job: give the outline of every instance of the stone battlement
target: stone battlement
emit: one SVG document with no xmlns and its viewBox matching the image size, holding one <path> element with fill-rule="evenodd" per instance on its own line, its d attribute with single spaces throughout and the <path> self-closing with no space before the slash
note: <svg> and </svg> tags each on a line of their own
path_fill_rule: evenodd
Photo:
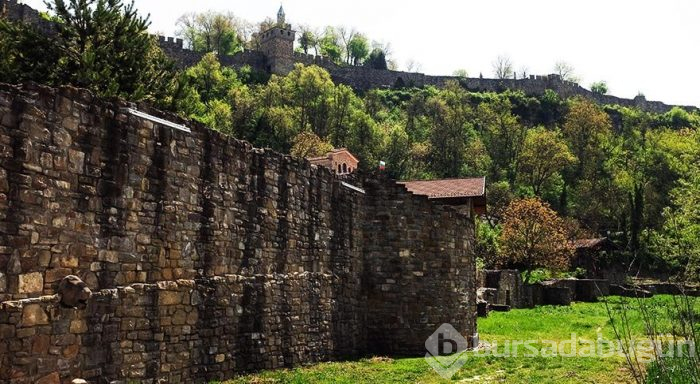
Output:
<svg viewBox="0 0 700 384">
<path fill-rule="evenodd" d="M 180 49 L 183 49 L 183 39 L 180 38 L 168 37 L 160 35 L 157 35 L 158 40 L 160 45 L 171 44 Z"/>
</svg>

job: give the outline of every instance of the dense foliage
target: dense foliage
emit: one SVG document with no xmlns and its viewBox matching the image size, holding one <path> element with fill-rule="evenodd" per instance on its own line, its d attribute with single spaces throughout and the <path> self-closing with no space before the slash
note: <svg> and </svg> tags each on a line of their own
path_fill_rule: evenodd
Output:
<svg viewBox="0 0 700 384">
<path fill-rule="evenodd" d="M 321 153 L 308 146 L 346 146 L 360 157 L 362 170 L 374 169 L 379 160 L 386 161 L 388 174 L 399 179 L 448 178 L 486 175 L 489 186 L 489 214 L 480 230 L 486 237 L 480 248 L 487 264 L 495 262 L 499 241 L 504 209 L 517 197 L 536 197 L 548 203 L 558 214 L 583 227 L 588 233 L 609 236 L 646 268 L 678 268 L 697 264 L 698 235 L 696 210 L 685 197 L 697 192 L 697 168 L 689 164 L 697 163 L 700 148 L 698 115 L 678 108 L 662 115 L 618 106 L 602 106 L 583 98 L 562 100 L 552 91 L 538 97 L 529 97 L 520 92 L 490 93 L 470 93 L 456 83 L 440 88 L 373 90 L 359 96 L 344 85 L 335 85 L 323 69 L 298 65 L 287 77 L 273 76 L 267 84 L 252 84 L 221 79 L 212 89 L 230 88 L 218 98 L 231 110 L 221 130 L 251 141 L 257 145 L 288 152 L 296 142 L 303 143 L 303 153 Z M 203 83 L 193 82 L 197 94 L 209 94 Z M 206 115 L 192 114 L 196 118 L 208 122 Z M 673 229 L 683 219 L 682 230 Z"/>
<path fill-rule="evenodd" d="M 134 100 L 151 100 L 165 106 L 170 101 L 174 83 L 174 76 L 171 63 L 159 48 L 154 38 L 147 33 L 148 18 L 140 18 L 132 4 L 123 4 L 121 0 L 56 0 L 46 4 L 52 9 L 55 33 L 48 35 L 34 30 L 31 26 L 0 20 L 0 80 L 14 82 L 31 80 L 54 85 L 70 84 L 91 89 L 102 96 L 110 97 L 119 96 Z"/>
<path fill-rule="evenodd" d="M 503 225 L 500 237 L 501 248 L 499 254 L 499 264 L 508 267 L 514 267 L 525 271 L 524 283 L 528 283 L 533 269 L 538 268 L 547 268 L 551 270 L 564 270 L 569 266 L 574 250 L 572 245 L 569 241 L 569 234 L 563 220 L 549 207 L 536 198 L 525 198 L 512 201 L 506 209 L 504 213 Z"/>
</svg>

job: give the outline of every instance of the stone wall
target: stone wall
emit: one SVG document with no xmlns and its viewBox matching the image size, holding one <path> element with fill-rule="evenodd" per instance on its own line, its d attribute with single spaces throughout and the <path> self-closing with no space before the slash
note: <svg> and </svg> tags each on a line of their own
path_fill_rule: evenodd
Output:
<svg viewBox="0 0 700 384">
<path fill-rule="evenodd" d="M 24 383 L 65 381 L 72 378 L 180 382 L 216 380 L 249 370 L 284 367 L 374 353 L 422 353 L 424 340 L 442 323 L 450 322 L 468 338 L 475 334 L 473 219 L 414 195 L 390 180 L 368 178 L 363 189 L 349 188 L 331 170 L 215 133 L 205 127 L 139 105 L 142 110 L 191 127 L 192 133 L 175 130 L 127 113 L 127 103 L 101 101 L 81 89 L 0 85 L 0 332 L 0 382 Z M 79 275 L 95 293 L 85 311 L 60 308 L 55 297 L 58 281 L 68 274 Z M 360 187 L 359 180 L 345 180 Z"/>
<path fill-rule="evenodd" d="M 17 0 L 0 0 L 0 17 L 6 17 L 11 20 L 19 21 L 34 25 L 39 30 L 45 33 L 50 34 L 56 33 L 52 22 L 43 18 L 38 11 L 23 3 Z"/>
<path fill-rule="evenodd" d="M 496 289 L 495 301 L 490 304 L 507 305 L 516 308 L 525 308 L 529 306 L 525 296 L 525 289 L 519 270 L 483 270 L 478 273 L 477 281 L 479 287 Z"/>
<path fill-rule="evenodd" d="M 457 211 L 452 207 L 433 204 L 424 196 L 413 196 L 404 186 L 389 182 L 373 181 L 366 184 L 367 192 L 367 213 L 372 212 L 364 225 L 365 261 L 367 273 L 368 301 L 367 336 L 377 353 L 417 355 L 425 353 L 424 342 L 442 323 L 449 323 L 459 330 L 470 330 L 466 335 L 470 341 L 476 329 L 476 298 L 475 261 L 473 249 L 474 228 L 471 219 Z"/>
</svg>

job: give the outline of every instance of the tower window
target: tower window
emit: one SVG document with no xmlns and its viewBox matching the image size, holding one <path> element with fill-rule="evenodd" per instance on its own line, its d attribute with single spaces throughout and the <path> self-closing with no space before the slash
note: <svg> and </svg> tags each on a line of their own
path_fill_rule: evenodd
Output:
<svg viewBox="0 0 700 384">
<path fill-rule="evenodd" d="M 346 163 L 343 163 L 342 168 L 342 173 L 347 173 L 347 167 Z"/>
<path fill-rule="evenodd" d="M 341 166 L 339 163 L 337 167 L 338 167 L 338 173 L 339 173 L 343 172 L 341 170 Z"/>
</svg>

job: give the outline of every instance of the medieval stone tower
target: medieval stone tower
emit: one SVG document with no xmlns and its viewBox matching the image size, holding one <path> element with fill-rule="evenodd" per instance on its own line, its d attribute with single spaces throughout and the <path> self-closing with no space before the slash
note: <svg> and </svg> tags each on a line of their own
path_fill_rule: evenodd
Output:
<svg viewBox="0 0 700 384">
<path fill-rule="evenodd" d="M 262 33 L 261 44 L 261 51 L 265 54 L 269 71 L 274 74 L 284 75 L 290 72 L 293 68 L 294 63 L 293 58 L 293 49 L 295 38 L 295 31 L 291 29 L 291 25 L 285 22 L 285 14 L 282 6 L 280 6 L 277 16 L 277 22 L 273 27 Z"/>
</svg>

